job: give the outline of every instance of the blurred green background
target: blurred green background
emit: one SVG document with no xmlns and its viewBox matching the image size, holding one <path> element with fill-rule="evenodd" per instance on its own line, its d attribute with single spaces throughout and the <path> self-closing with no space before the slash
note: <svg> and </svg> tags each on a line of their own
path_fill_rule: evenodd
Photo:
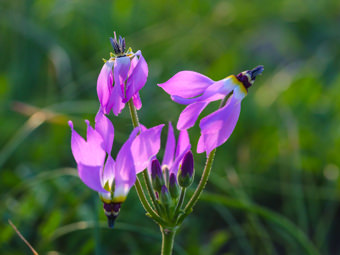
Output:
<svg viewBox="0 0 340 255">
<path fill-rule="evenodd" d="M 66 121 L 72 119 L 81 134 L 85 133 L 84 118 L 92 121 L 99 106 L 96 91 L 96 80 L 103 63 L 101 58 L 107 58 L 112 50 L 109 40 L 114 31 L 123 36 L 134 51 L 141 49 L 149 67 L 149 78 L 141 93 L 143 106 L 139 113 L 141 122 L 148 127 L 169 121 L 175 124 L 183 106 L 173 103 L 165 92 L 155 85 L 167 80 L 180 70 L 194 70 L 217 80 L 261 64 L 265 66 L 265 72 L 257 80 L 242 104 L 241 115 L 235 130 L 229 141 L 218 149 L 211 178 L 204 195 L 192 214 L 184 223 L 176 238 L 175 254 L 326 254 L 340 254 L 339 229 L 340 99 L 340 0 L 253 0 L 149 1 L 127 0 L 112 1 L 76 0 L 1 0 L 0 5 L 0 132 L 0 254 L 31 254 L 29 250 L 7 222 L 9 218 L 40 254 L 160 254 L 160 235 L 157 226 L 145 215 L 133 188 L 123 206 L 114 230 L 107 229 L 105 216 L 97 194 L 86 187 L 78 178 L 70 148 L 70 131 Z M 114 156 L 132 128 L 127 108 L 118 118 L 112 118 L 116 131 L 113 152 Z M 206 156 L 195 154 L 197 184 Z M 196 126 L 189 132 L 195 149 L 200 129 Z M 205 113 L 215 110 L 213 104 Z"/>
</svg>

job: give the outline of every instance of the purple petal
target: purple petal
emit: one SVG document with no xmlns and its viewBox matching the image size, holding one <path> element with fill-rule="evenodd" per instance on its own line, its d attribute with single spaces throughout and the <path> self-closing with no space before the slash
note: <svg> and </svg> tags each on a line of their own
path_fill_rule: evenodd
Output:
<svg viewBox="0 0 340 255">
<path fill-rule="evenodd" d="M 142 106 L 142 105 L 139 93 L 136 93 L 136 94 L 132 96 L 133 103 L 137 110 L 139 110 Z"/>
<path fill-rule="evenodd" d="M 108 154 L 111 154 L 112 146 L 114 138 L 114 128 L 112 123 L 103 113 L 101 109 L 100 109 L 97 114 L 95 120 L 95 129 L 101 136 L 103 140 L 103 147 Z"/>
<path fill-rule="evenodd" d="M 136 137 L 132 144 L 131 149 L 136 167 L 136 173 L 138 173 L 144 170 L 148 165 L 151 158 L 157 154 L 160 148 L 160 135 L 164 124 L 162 124 L 142 132 Z"/>
<path fill-rule="evenodd" d="M 88 126 L 87 133 L 87 142 L 73 129 L 73 124 L 70 120 L 69 123 L 72 132 L 71 139 L 71 147 L 74 158 L 78 165 L 80 164 L 90 166 L 103 166 L 106 154 L 102 146 L 103 140 L 99 133 L 90 126 L 88 121 L 86 122 Z"/>
<path fill-rule="evenodd" d="M 109 184 L 111 189 L 111 183 L 112 185 L 115 175 L 115 163 L 111 155 L 108 155 L 107 161 L 106 161 L 104 169 L 103 167 L 102 179 L 102 183 L 101 181 L 103 188 L 107 181 Z"/>
<path fill-rule="evenodd" d="M 130 68 L 128 73 L 128 77 L 130 77 L 138 63 L 139 59 L 140 58 L 138 58 L 141 52 L 140 49 L 139 51 L 135 53 L 135 55 L 131 60 Z"/>
<path fill-rule="evenodd" d="M 187 130 L 181 130 L 179 135 L 178 140 L 176 151 L 176 155 L 175 156 L 176 158 L 184 152 L 188 150 L 190 150 L 191 146 L 189 136 Z"/>
<path fill-rule="evenodd" d="M 230 78 L 226 79 L 224 79 L 216 82 L 207 88 L 201 96 L 194 98 L 185 98 L 177 96 L 172 96 L 172 100 L 178 103 L 183 104 L 191 104 L 197 102 L 209 102 L 218 100 L 222 99 L 226 96 L 234 89 L 235 85 L 232 83 Z"/>
<path fill-rule="evenodd" d="M 174 156 L 176 143 L 173 128 L 171 122 L 169 122 L 168 133 L 166 145 L 162 163 L 162 165 L 167 165 L 170 169 L 174 158 Z"/>
<path fill-rule="evenodd" d="M 182 130 L 191 128 L 195 123 L 197 119 L 200 114 L 209 103 L 210 102 L 199 102 L 188 105 L 185 109 L 184 109 L 180 115 L 177 125 L 177 129 Z"/>
<path fill-rule="evenodd" d="M 112 90 L 107 108 L 110 111 L 111 108 L 114 114 L 114 115 L 118 116 L 119 114 L 125 106 L 125 105 L 126 104 L 122 103 L 121 90 L 120 86 L 115 84 L 115 85 Z"/>
<path fill-rule="evenodd" d="M 167 93 L 173 96 L 177 96 L 185 98 L 189 98 L 197 96 L 203 93 L 210 85 L 214 83 L 214 81 L 207 77 L 199 73 L 191 71 L 181 71 L 175 75 L 166 82 L 158 85 L 164 89 Z"/>
<path fill-rule="evenodd" d="M 126 92 L 126 96 L 123 101 L 125 103 L 129 101 L 145 84 L 147 80 L 148 74 L 148 66 L 144 58 L 140 52 L 139 50 L 135 55 L 139 55 L 139 59 L 137 64 L 130 75 L 129 75 L 126 86 L 127 87 Z"/>
<path fill-rule="evenodd" d="M 121 97 L 124 98 L 126 93 L 125 82 L 127 78 L 130 67 L 130 58 L 128 57 L 119 57 L 115 59 L 114 66 L 114 76 L 115 86 L 119 85 L 117 86 L 121 89 L 119 90 L 116 91 L 119 92 Z"/>
<path fill-rule="evenodd" d="M 115 177 L 115 183 L 114 202 L 123 202 L 128 193 L 130 189 L 134 184 L 136 179 L 136 170 L 131 150 L 131 145 L 135 138 L 135 136 L 138 132 L 138 128 L 135 128 L 129 138 L 124 144 L 118 153 L 116 160 Z"/>
<path fill-rule="evenodd" d="M 173 173 L 177 175 L 177 172 L 185 154 L 191 149 L 191 146 L 188 133 L 187 130 L 181 130 L 179 136 L 176 150 L 175 161 L 173 165 L 170 170 L 170 173 Z"/>
<path fill-rule="evenodd" d="M 77 166 L 80 179 L 82 180 L 84 184 L 88 186 L 90 188 L 98 192 L 108 192 L 102 187 L 101 180 L 101 172 L 102 166 L 90 166 L 79 163 Z"/>
<path fill-rule="evenodd" d="M 219 146 L 226 142 L 232 133 L 235 127 L 239 117 L 240 111 L 240 105 L 241 101 L 237 99 L 232 96 L 224 107 L 205 117 L 201 120 L 200 124 L 201 132 L 201 136 L 198 143 L 197 150 L 198 153 L 206 152 L 208 154 L 214 149 Z"/>
<path fill-rule="evenodd" d="M 105 114 L 106 113 L 107 114 L 110 110 L 111 109 L 107 109 L 107 104 L 108 104 L 112 88 L 113 80 L 112 75 L 112 71 L 113 61 L 107 61 L 103 66 L 97 80 L 97 92 L 100 103 L 103 108 Z"/>
</svg>

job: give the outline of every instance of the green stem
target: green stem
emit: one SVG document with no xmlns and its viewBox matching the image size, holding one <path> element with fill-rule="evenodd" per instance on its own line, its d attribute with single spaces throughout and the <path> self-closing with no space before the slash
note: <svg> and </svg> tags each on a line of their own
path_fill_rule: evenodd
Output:
<svg viewBox="0 0 340 255">
<path fill-rule="evenodd" d="M 176 219 L 178 213 L 181 208 L 184 201 L 184 200 L 186 189 L 185 187 L 182 187 L 180 195 L 177 206 L 176 207 L 175 212 L 174 214 Z"/>
<path fill-rule="evenodd" d="M 143 172 L 144 179 L 147 187 L 148 193 L 151 198 L 152 202 L 156 209 L 158 213 L 160 209 L 160 208 L 154 192 L 153 189 L 149 174 L 146 168 Z"/>
<path fill-rule="evenodd" d="M 197 202 L 207 182 L 211 171 L 216 149 L 215 149 L 209 153 L 204 170 L 200 181 L 193 195 L 186 206 L 184 210 L 184 214 L 180 216 L 178 220 L 178 224 L 182 224 L 181 223 L 184 219 L 192 210 L 194 206 Z"/>
<path fill-rule="evenodd" d="M 133 102 L 131 98 L 128 102 L 129 110 L 130 110 L 130 114 L 132 122 L 134 128 L 139 127 L 140 125 L 136 109 L 133 104 Z"/>
<path fill-rule="evenodd" d="M 162 244 L 161 255 L 171 255 L 174 243 L 175 233 L 176 235 L 176 230 L 174 229 L 172 229 L 161 227 L 162 239 Z"/>
<path fill-rule="evenodd" d="M 154 193 L 149 175 L 146 169 L 145 171 L 144 169 L 143 174 L 144 180 L 146 184 L 147 190 L 150 197 L 151 197 L 152 203 L 156 208 L 156 209 L 159 213 L 159 205 L 158 205 L 156 197 Z M 129 109 L 132 122 L 134 128 L 139 127 L 140 125 L 138 116 L 137 111 L 133 103 L 132 99 L 131 98 L 128 102 Z M 138 175 L 137 178 L 138 179 L 139 179 Z"/>
<path fill-rule="evenodd" d="M 164 225 L 166 224 L 163 220 L 152 208 L 146 198 L 141 184 L 138 178 L 137 178 L 135 183 L 135 187 L 140 201 L 141 201 L 142 205 L 147 213 L 159 224 Z"/>
</svg>

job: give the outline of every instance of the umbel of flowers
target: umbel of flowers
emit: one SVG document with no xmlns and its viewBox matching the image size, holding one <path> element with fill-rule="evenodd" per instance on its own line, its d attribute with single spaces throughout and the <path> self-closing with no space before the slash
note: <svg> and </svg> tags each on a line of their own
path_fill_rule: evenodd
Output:
<svg viewBox="0 0 340 255">
<path fill-rule="evenodd" d="M 164 124 L 160 124 L 149 129 L 140 124 L 137 112 L 142 106 L 139 92 L 146 84 L 148 73 L 148 66 L 140 50 L 133 52 L 131 48 L 126 50 L 125 39 L 115 34 L 110 40 L 114 51 L 104 63 L 97 80 L 97 91 L 99 102 L 99 109 L 95 119 L 94 127 L 86 120 L 87 129 L 86 140 L 75 131 L 72 121 L 68 121 L 71 128 L 71 149 L 76 162 L 80 180 L 91 189 L 97 192 L 103 204 L 104 212 L 108 220 L 108 226 L 112 228 L 130 189 L 135 186 L 140 201 L 147 213 L 160 227 L 162 235 L 162 244 L 161 255 L 172 254 L 172 250 L 176 231 L 183 221 L 191 212 L 206 184 L 211 170 L 215 152 L 217 147 L 225 143 L 232 133 L 238 120 L 241 107 L 241 102 L 246 96 L 256 77 L 264 71 L 262 66 L 234 75 L 230 75 L 218 81 L 214 81 L 199 73 L 191 71 L 182 71 L 176 74 L 165 83 L 158 84 L 171 98 L 176 103 L 187 105 L 180 115 L 177 123 L 178 135 L 177 141 L 172 123 L 168 122 L 168 129 L 163 158 L 160 162 L 158 154 L 160 149 L 161 139 L 161 134 Z M 221 101 L 220 107 L 215 111 L 201 119 L 199 125 L 201 132 L 196 149 L 197 153 L 206 153 L 207 161 L 198 185 L 196 185 L 193 195 L 186 199 L 186 189 L 192 185 L 194 177 L 194 157 L 188 131 L 196 122 L 199 116 L 209 103 L 217 100 Z M 116 155 L 112 156 L 112 150 L 114 138 L 114 126 L 107 116 L 112 112 L 117 117 L 127 104 L 128 105 L 132 122 L 131 133 Z M 192 136 L 191 140 L 198 139 Z M 142 187 L 146 187 L 146 193 Z M 118 121 L 116 117 L 113 122 Z M 144 181 L 145 185 L 140 184 Z"/>
</svg>

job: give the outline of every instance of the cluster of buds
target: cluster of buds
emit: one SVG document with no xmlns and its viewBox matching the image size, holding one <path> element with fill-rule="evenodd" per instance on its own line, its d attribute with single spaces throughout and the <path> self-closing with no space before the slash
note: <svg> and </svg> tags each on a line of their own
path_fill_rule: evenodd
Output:
<svg viewBox="0 0 340 255">
<path fill-rule="evenodd" d="M 170 208 L 174 208 L 177 204 L 180 193 L 180 188 L 184 189 L 189 187 L 192 183 L 194 178 L 194 161 L 192 152 L 189 150 L 184 155 L 181 163 L 177 172 L 177 176 L 174 172 L 169 173 L 169 170 L 167 166 L 162 167 L 158 159 L 154 159 L 151 164 L 151 175 L 152 185 L 157 197 L 158 201 L 162 206 Z"/>
</svg>

